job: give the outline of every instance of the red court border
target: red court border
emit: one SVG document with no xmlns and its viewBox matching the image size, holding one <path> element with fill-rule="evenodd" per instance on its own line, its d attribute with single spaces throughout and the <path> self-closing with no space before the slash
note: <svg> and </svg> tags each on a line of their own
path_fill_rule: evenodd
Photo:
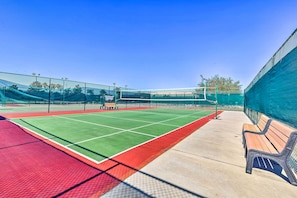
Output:
<svg viewBox="0 0 297 198">
<path fill-rule="evenodd" d="M 41 136 L 27 129 L 24 129 L 26 132 L 52 146 L 82 161 L 87 164 L 99 169 L 117 178 L 122 181 L 124 180 L 156 158 L 168 150 L 182 140 L 194 132 L 212 119 L 213 119 L 223 111 L 218 111 L 218 114 L 214 113 L 204 117 L 189 124 L 179 128 L 171 132 L 133 148 L 101 163 L 98 164 L 74 152 L 47 139 L 45 139 Z M 88 110 L 84 111 L 57 111 L 49 113 L 43 112 L 19 113 L 2 114 L 7 118 L 17 118 L 39 116 L 59 115 L 68 114 L 90 113 L 93 112 L 105 112 L 111 110 Z M 97 197 L 104 194 L 117 185 L 119 183 L 114 182 L 110 184 L 106 184 L 110 188 L 105 188 L 105 192 L 98 189 L 98 193 L 95 194 L 91 197 Z M 127 109 L 122 110 L 133 110 L 148 109 L 146 108 L 131 108 Z M 113 111 L 119 111 L 118 109 Z M 115 168 L 111 167 L 115 166 Z"/>
</svg>

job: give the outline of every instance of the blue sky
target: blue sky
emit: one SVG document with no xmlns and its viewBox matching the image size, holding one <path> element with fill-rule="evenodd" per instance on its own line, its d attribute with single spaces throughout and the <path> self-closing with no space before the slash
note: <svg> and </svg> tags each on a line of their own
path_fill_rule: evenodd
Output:
<svg viewBox="0 0 297 198">
<path fill-rule="evenodd" d="M 0 0 L 0 71 L 25 74 L 39 73 L 41 76 L 57 78 L 66 77 L 71 80 L 110 85 L 115 82 L 117 86 L 140 89 L 192 87 L 201 82 L 200 75 L 209 78 L 217 74 L 223 77 L 230 77 L 235 80 L 239 80 L 245 88 L 265 64 L 297 27 L 297 0 L 272 0 L 268 1 L 250 0 L 155 0 L 151 1 L 137 0 L 18 0 Z"/>
</svg>

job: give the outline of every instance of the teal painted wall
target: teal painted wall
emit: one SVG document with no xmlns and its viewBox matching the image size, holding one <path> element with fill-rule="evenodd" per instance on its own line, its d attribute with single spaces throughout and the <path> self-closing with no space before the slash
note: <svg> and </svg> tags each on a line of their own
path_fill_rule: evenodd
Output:
<svg viewBox="0 0 297 198">
<path fill-rule="evenodd" d="M 245 102 L 245 109 L 250 109 L 257 112 L 263 113 L 273 118 L 281 121 L 296 128 L 297 126 L 297 47 L 291 51 L 284 57 L 264 75 L 246 92 L 244 96 Z"/>
</svg>

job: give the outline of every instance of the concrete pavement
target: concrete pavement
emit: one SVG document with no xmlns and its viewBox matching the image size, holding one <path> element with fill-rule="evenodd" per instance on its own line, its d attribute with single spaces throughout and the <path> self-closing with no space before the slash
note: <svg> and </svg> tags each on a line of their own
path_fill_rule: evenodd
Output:
<svg viewBox="0 0 297 198">
<path fill-rule="evenodd" d="M 280 174 L 277 169 L 269 170 L 263 170 L 261 168 L 253 168 L 253 174 L 245 174 L 245 166 L 244 149 L 242 145 L 241 129 L 243 123 L 250 123 L 250 119 L 242 112 L 230 111 L 226 111 L 221 114 L 217 120 L 212 120 L 181 142 L 172 148 L 143 168 L 140 172 L 133 175 L 122 183 L 127 185 L 140 192 L 136 197 L 140 197 L 141 193 L 145 197 L 184 197 L 188 196 L 215 197 L 267 197 L 271 198 L 276 197 L 297 197 L 297 187 L 290 184 L 286 179 L 285 175 Z M 122 191 L 120 185 L 112 191 L 105 197 L 116 195 L 111 193 Z M 187 190 L 194 193 L 196 194 L 187 193 Z"/>
</svg>

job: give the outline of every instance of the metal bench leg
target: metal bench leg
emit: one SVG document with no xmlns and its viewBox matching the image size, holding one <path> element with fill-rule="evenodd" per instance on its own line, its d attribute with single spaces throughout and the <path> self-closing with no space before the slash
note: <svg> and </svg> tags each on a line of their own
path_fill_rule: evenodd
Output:
<svg viewBox="0 0 297 198">
<path fill-rule="evenodd" d="M 254 159 L 255 155 L 254 157 L 253 153 L 249 152 L 247 152 L 246 161 L 246 173 L 252 174 L 252 171 Z"/>
<path fill-rule="evenodd" d="M 283 166 L 285 172 L 287 176 L 289 181 L 292 185 L 296 185 L 297 187 L 297 182 L 294 174 L 290 168 L 287 164 L 288 163 L 284 163 Z"/>
<path fill-rule="evenodd" d="M 245 144 L 244 151 L 245 149 L 244 157 L 247 158 L 247 152 L 248 154 L 247 147 Z"/>
<path fill-rule="evenodd" d="M 245 147 L 245 139 L 243 131 L 242 133 L 242 142 L 244 149 Z"/>
</svg>

